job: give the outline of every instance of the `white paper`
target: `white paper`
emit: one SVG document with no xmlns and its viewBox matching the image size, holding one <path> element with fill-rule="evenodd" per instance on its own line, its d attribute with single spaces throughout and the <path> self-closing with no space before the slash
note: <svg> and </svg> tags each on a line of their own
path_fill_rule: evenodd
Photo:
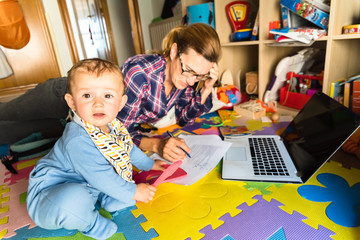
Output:
<svg viewBox="0 0 360 240">
<path fill-rule="evenodd" d="M 187 177 L 174 181 L 173 183 L 184 185 L 191 185 L 195 183 L 206 175 L 215 167 L 225 154 L 231 145 L 231 143 L 222 141 L 220 137 L 216 135 L 182 135 L 178 137 L 182 137 L 191 150 L 191 158 L 186 158 L 180 167 L 187 172 Z M 158 154 L 151 155 L 151 159 L 163 159 Z"/>
</svg>

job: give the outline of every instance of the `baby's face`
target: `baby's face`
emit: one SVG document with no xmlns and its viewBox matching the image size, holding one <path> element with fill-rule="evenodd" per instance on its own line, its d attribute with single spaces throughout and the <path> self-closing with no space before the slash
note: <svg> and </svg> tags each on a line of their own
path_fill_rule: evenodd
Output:
<svg viewBox="0 0 360 240">
<path fill-rule="evenodd" d="M 67 101 L 71 109 L 75 111 L 80 118 L 105 131 L 108 132 L 107 124 L 114 120 L 120 110 L 121 110 L 127 99 L 125 95 L 123 96 L 124 91 L 122 82 L 123 80 L 121 74 L 110 72 L 106 72 L 98 77 L 96 75 L 83 72 L 78 72 L 72 86 L 72 94 L 69 101 Z"/>
</svg>

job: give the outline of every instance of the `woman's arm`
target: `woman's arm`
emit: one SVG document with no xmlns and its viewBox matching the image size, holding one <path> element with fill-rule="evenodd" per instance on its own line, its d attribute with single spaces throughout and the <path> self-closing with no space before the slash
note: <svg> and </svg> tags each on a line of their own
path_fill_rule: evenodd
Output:
<svg viewBox="0 0 360 240">
<path fill-rule="evenodd" d="M 212 105 L 212 96 L 211 92 L 214 85 L 218 78 L 219 73 L 217 64 L 215 62 L 210 70 L 210 78 L 204 82 L 204 86 L 199 92 L 195 92 L 192 87 L 188 87 L 182 96 L 181 99 L 176 107 L 176 112 L 177 120 L 180 126 L 184 126 L 190 124 L 194 122 L 195 118 L 199 117 L 202 113 L 211 111 Z"/>
<path fill-rule="evenodd" d="M 178 160 L 184 160 L 186 156 L 186 154 L 180 149 L 183 149 L 190 154 L 191 150 L 186 144 L 184 140 L 180 138 L 172 137 L 163 139 L 147 137 L 143 137 L 140 144 L 140 148 L 145 151 L 151 151 L 156 153 L 163 157 L 165 159 L 169 161 L 174 162 Z"/>
</svg>

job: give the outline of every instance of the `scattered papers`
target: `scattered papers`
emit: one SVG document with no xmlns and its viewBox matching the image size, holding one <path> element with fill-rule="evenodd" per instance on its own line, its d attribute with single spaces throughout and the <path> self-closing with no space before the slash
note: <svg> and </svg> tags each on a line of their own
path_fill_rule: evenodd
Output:
<svg viewBox="0 0 360 240">
<path fill-rule="evenodd" d="M 222 141 L 220 137 L 216 135 L 179 135 L 179 137 L 183 138 L 188 146 L 191 148 L 191 158 L 186 158 L 180 167 L 187 172 L 187 177 L 177 180 L 171 182 L 182 185 L 191 185 L 195 183 L 208 174 L 219 162 L 225 154 L 231 145 L 231 143 Z M 154 154 L 150 156 L 153 159 L 158 159 L 165 160 L 157 154 Z"/>
<path fill-rule="evenodd" d="M 306 27 L 300 28 L 301 27 L 297 28 L 291 28 L 275 29 L 271 29 L 270 32 L 271 33 L 276 35 L 277 42 L 300 41 L 299 42 L 306 44 L 310 44 L 312 43 L 319 38 L 326 35 L 327 34 L 326 30 Z"/>
</svg>

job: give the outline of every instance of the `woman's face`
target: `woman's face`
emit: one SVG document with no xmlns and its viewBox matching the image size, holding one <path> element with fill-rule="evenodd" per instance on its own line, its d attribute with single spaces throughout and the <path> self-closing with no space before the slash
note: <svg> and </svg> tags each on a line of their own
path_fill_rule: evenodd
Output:
<svg viewBox="0 0 360 240">
<path fill-rule="evenodd" d="M 188 49 L 187 53 L 182 53 L 178 55 L 173 61 L 174 71 L 173 70 L 172 81 L 173 85 L 178 89 L 182 90 L 189 86 L 193 86 L 196 82 L 206 80 L 210 78 L 209 75 L 210 69 L 213 67 L 214 63 L 207 60 L 201 55 L 192 49 Z"/>
</svg>

